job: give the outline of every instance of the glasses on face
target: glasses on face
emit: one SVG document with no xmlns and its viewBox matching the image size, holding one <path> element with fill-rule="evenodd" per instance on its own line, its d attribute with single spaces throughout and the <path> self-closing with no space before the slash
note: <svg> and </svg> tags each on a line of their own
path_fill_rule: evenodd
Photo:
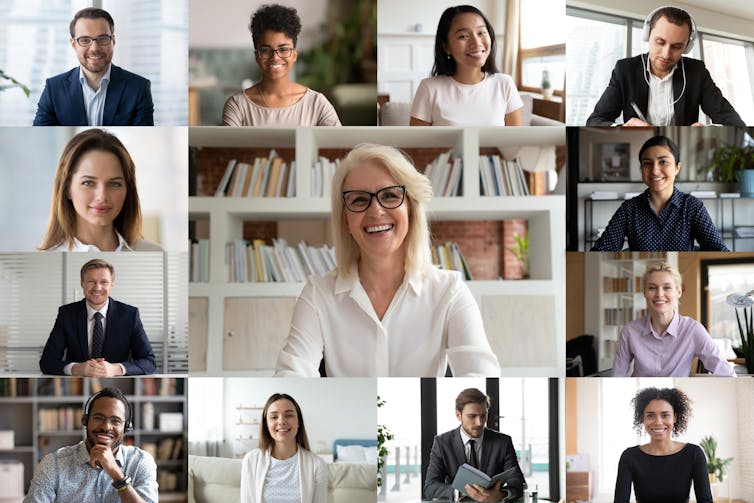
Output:
<svg viewBox="0 0 754 503">
<path fill-rule="evenodd" d="M 255 54 L 264 59 L 268 59 L 273 57 L 273 54 L 276 54 L 280 57 L 286 59 L 290 57 L 295 47 L 283 47 L 276 49 L 269 47 L 263 47 L 256 50 Z"/>
<path fill-rule="evenodd" d="M 343 199 L 346 207 L 349 211 L 358 213 L 366 211 L 370 206 L 374 197 L 382 207 L 386 209 L 394 209 L 402 205 L 405 199 L 406 185 L 397 185 L 383 188 L 374 193 L 360 190 L 343 191 Z"/>
<path fill-rule="evenodd" d="M 121 427 L 124 423 L 124 420 L 117 416 L 108 417 L 101 414 L 95 414 L 91 416 L 90 422 L 98 425 L 103 423 L 108 422 L 113 426 L 117 428 Z"/>
<path fill-rule="evenodd" d="M 96 37 L 82 36 L 74 39 L 77 43 L 77 44 L 83 47 L 89 47 L 94 42 L 96 42 L 98 46 L 110 46 L 114 37 L 113 35 L 100 35 Z"/>
</svg>

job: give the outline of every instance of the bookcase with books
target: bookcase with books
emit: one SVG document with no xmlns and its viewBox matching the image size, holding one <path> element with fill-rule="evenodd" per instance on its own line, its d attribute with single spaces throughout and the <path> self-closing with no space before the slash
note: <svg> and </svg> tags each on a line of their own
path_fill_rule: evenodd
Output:
<svg viewBox="0 0 754 503">
<path fill-rule="evenodd" d="M 598 370 L 602 371 L 612 367 L 621 329 L 627 323 L 646 314 L 646 301 L 643 295 L 642 277 L 649 263 L 665 261 L 677 268 L 677 252 L 605 252 L 605 253 L 585 253 L 585 329 L 586 333 L 595 335 L 598 364 Z"/>
<path fill-rule="evenodd" d="M 521 146 L 557 147 L 565 144 L 565 128 L 357 128 L 203 128 L 189 129 L 189 143 L 194 160 L 197 192 L 189 198 L 190 236 L 202 255 L 192 260 L 201 274 L 195 275 L 189 289 L 191 375 L 271 375 L 277 355 L 287 337 L 296 297 L 300 294 L 310 271 L 302 243 L 314 249 L 328 269 L 334 266 L 331 253 L 329 180 L 336 164 L 357 144 L 367 142 L 400 147 L 431 180 L 436 194 L 428 208 L 437 261 L 467 273 L 468 284 L 482 311 L 488 337 L 501 362 L 504 375 L 563 375 L 565 309 L 560 300 L 564 295 L 564 195 L 507 195 L 526 193 L 542 173 L 523 174 L 514 158 L 504 154 Z M 254 180 L 235 181 L 242 194 L 234 196 L 232 160 L 254 166 L 257 158 L 269 157 L 272 149 L 288 164 L 285 195 L 243 196 L 245 184 L 254 187 Z M 504 223 L 519 220 L 530 242 L 528 279 L 515 281 L 503 280 Z M 263 246 L 280 260 L 261 258 L 262 265 L 280 264 L 280 275 L 260 281 L 258 256 Z M 486 230 L 464 241 L 466 233 L 478 226 Z M 217 191 L 225 177 L 229 188 Z"/>
<path fill-rule="evenodd" d="M 185 378 L 151 376 L 138 378 L 80 378 L 74 377 L 0 378 L 0 436 L 7 437 L 0 446 L 0 460 L 19 462 L 23 464 L 23 492 L 28 491 L 35 467 L 45 455 L 65 446 L 73 445 L 86 437 L 81 422 L 83 407 L 90 395 L 107 386 L 117 387 L 124 392 L 133 409 L 134 430 L 125 434 L 124 444 L 138 446 L 151 453 L 157 464 L 157 474 L 161 501 L 185 501 L 187 468 L 185 439 L 184 434 L 187 429 L 187 391 Z"/>
</svg>

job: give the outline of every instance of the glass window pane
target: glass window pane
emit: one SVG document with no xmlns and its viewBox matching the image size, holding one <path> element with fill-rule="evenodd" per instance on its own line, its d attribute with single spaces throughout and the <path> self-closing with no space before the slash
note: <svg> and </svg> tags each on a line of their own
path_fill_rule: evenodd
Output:
<svg viewBox="0 0 754 503">
<path fill-rule="evenodd" d="M 718 265 L 712 265 L 708 267 L 708 307 L 709 317 L 708 328 L 712 337 L 724 344 L 726 354 L 730 355 L 730 347 L 741 347 L 741 342 L 736 318 L 735 309 L 726 302 L 727 296 L 734 293 L 741 295 L 754 290 L 754 262 L 742 264 Z M 739 309 L 739 317 L 743 317 L 743 310 Z"/>
<path fill-rule="evenodd" d="M 550 56 L 526 58 L 522 62 L 522 84 L 526 86 L 540 88 L 542 83 L 544 69 L 548 72 L 550 82 L 553 90 L 563 90 L 565 75 L 565 55 L 558 55 L 556 56 Z"/>
<path fill-rule="evenodd" d="M 568 84 L 567 99 L 567 125 L 584 125 L 600 96 L 606 87 L 616 61 L 626 56 L 626 25 L 620 20 L 611 20 L 607 17 L 589 14 L 595 18 L 581 17 L 587 13 L 570 11 L 567 17 L 567 80 Z"/>
<path fill-rule="evenodd" d="M 555 45 L 564 43 L 565 39 L 564 16 L 564 2 L 560 0 L 523 0 L 521 7 L 522 26 L 521 31 L 521 49 L 527 49 Z"/>
<path fill-rule="evenodd" d="M 751 44 L 717 37 L 705 36 L 703 42 L 705 64 L 717 86 L 721 89 L 722 93 L 733 105 L 746 124 L 754 124 L 754 99 L 752 91 L 754 87 L 751 76 L 753 70 L 749 65 L 754 63 L 754 56 L 747 57 L 747 49 L 751 54 L 754 50 Z"/>
</svg>

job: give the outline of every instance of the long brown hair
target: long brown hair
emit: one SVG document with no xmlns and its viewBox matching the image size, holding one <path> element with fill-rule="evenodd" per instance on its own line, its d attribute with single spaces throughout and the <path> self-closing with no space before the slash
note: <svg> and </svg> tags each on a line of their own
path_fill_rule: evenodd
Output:
<svg viewBox="0 0 754 503">
<path fill-rule="evenodd" d="M 131 247 L 141 236 L 141 228 L 142 222 L 140 206 L 135 177 L 135 165 L 130 155 L 122 143 L 115 135 L 100 129 L 88 129 L 72 137 L 65 147 L 58 163 L 52 192 L 49 222 L 40 250 L 50 250 L 65 241 L 69 249 L 73 246 L 76 230 L 76 212 L 72 202 L 68 196 L 72 178 L 78 167 L 79 159 L 89 151 L 101 151 L 110 153 L 116 156 L 120 162 L 126 186 L 126 196 L 122 209 L 113 222 L 113 226 Z"/>
<path fill-rule="evenodd" d="M 259 449 L 263 451 L 270 450 L 274 442 L 269 432 L 267 421 L 268 408 L 276 401 L 285 399 L 289 401 L 294 405 L 298 418 L 298 430 L 296 436 L 296 441 L 299 446 L 307 450 L 310 450 L 308 438 L 305 430 L 303 417 L 299 405 L 290 395 L 282 393 L 275 393 L 269 397 L 264 407 L 262 414 L 262 419 L 260 427 Z"/>
</svg>

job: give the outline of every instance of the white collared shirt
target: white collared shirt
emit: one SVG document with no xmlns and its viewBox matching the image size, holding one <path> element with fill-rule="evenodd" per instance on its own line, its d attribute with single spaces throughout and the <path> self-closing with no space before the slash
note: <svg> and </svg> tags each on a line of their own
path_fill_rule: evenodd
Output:
<svg viewBox="0 0 754 503">
<path fill-rule="evenodd" d="M 162 248 L 157 244 L 147 240 L 138 240 L 133 247 L 129 246 L 123 237 L 118 231 L 114 229 L 118 240 L 118 245 L 114 251 L 162 251 Z M 66 242 L 64 241 L 47 251 L 61 251 L 84 252 L 102 252 L 97 246 L 85 244 L 76 238 L 74 237 L 73 247 L 69 249 Z"/>
<path fill-rule="evenodd" d="M 108 297 L 108 302 L 101 309 L 96 310 L 90 306 L 88 302 L 85 302 L 87 314 L 87 345 L 89 352 L 89 357 L 91 357 L 94 323 L 94 314 L 98 312 L 102 315 L 103 336 L 106 332 L 106 327 L 107 313 L 110 300 Z M 73 362 L 66 365 L 63 370 L 65 375 L 71 375 L 71 369 L 76 362 Z M 125 375 L 125 369 L 123 366 L 123 375 Z"/>
<path fill-rule="evenodd" d="M 311 276 L 296 304 L 288 339 L 277 360 L 276 376 L 319 376 L 318 367 L 324 351 L 327 375 L 331 377 L 350 376 L 408 376 L 443 377 L 449 362 L 455 376 L 500 376 L 500 367 L 486 337 L 482 319 L 478 306 L 459 273 L 430 267 L 425 275 L 407 275 L 380 321 L 357 275 L 341 278 L 335 269 L 323 277 Z"/>
<path fill-rule="evenodd" d="M 470 460 L 470 451 L 471 447 L 468 441 L 472 439 L 465 431 L 461 426 L 459 430 L 461 438 L 463 443 L 466 460 Z M 481 465 L 481 458 L 484 430 L 483 428 L 481 436 L 477 438 L 473 438 L 475 441 L 475 449 L 476 457 L 478 465 Z"/>
<path fill-rule="evenodd" d="M 649 90 L 647 119 L 649 123 L 655 126 L 665 126 L 674 124 L 674 107 L 673 84 L 673 75 L 678 65 L 674 66 L 671 70 L 665 77 L 661 78 L 653 74 L 649 68 L 649 57 L 647 60 L 647 73 L 649 77 Z"/>
<path fill-rule="evenodd" d="M 102 126 L 103 122 L 104 108 L 108 85 L 109 85 L 111 69 L 111 63 L 100 81 L 99 89 L 96 91 L 90 87 L 86 79 L 83 69 L 79 67 L 79 79 L 82 89 L 87 118 L 87 122 L 89 126 Z"/>
</svg>

